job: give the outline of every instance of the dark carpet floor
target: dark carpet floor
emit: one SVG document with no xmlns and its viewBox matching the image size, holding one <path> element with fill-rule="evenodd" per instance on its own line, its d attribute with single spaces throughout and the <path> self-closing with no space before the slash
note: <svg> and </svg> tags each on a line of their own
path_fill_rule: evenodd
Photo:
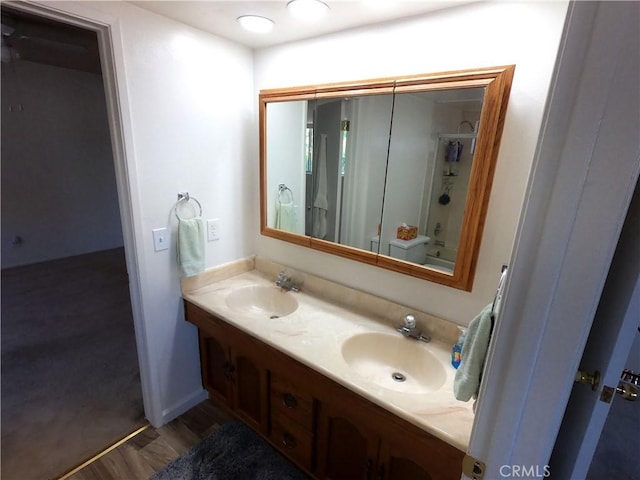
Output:
<svg viewBox="0 0 640 480">
<path fill-rule="evenodd" d="M 116 249 L 3 270 L 1 289 L 1 463 L 3 480 L 35 480 L 55 478 L 145 423 L 126 269 L 123 249 Z"/>
</svg>

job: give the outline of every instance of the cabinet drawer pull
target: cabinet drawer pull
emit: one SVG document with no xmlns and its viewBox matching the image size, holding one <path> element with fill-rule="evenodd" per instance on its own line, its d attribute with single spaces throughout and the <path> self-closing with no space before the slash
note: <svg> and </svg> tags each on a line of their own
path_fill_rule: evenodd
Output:
<svg viewBox="0 0 640 480">
<path fill-rule="evenodd" d="M 282 394 L 282 403 L 288 408 L 295 408 L 298 406 L 298 402 L 296 398 L 293 394 L 289 393 L 286 393 Z"/>
<path fill-rule="evenodd" d="M 295 448 L 297 445 L 297 440 L 290 434 L 286 432 L 283 435 L 282 441 L 283 445 L 289 448 Z"/>
</svg>

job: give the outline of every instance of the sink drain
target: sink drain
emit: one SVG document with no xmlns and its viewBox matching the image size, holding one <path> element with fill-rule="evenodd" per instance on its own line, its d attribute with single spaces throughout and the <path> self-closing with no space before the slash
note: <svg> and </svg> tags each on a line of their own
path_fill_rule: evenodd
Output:
<svg viewBox="0 0 640 480">
<path fill-rule="evenodd" d="M 268 318 L 273 319 L 281 318 L 278 316 L 280 315 L 272 315 Z"/>
<path fill-rule="evenodd" d="M 397 382 L 403 382 L 406 380 L 406 376 L 403 374 L 399 372 L 393 372 L 391 375 L 393 380 Z"/>
</svg>

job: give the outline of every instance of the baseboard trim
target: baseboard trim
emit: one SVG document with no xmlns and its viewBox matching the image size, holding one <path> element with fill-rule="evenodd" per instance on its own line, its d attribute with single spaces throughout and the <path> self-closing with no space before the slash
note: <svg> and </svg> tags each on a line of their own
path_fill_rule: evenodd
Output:
<svg viewBox="0 0 640 480">
<path fill-rule="evenodd" d="M 162 425 L 152 425 L 157 428 L 171 421 L 195 406 L 204 401 L 208 398 L 208 391 L 201 389 L 185 397 L 169 408 L 162 411 Z"/>
</svg>

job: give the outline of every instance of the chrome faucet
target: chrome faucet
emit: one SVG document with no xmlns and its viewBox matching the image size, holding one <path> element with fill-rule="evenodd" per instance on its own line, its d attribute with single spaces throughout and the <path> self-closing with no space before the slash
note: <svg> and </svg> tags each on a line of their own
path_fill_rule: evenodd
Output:
<svg viewBox="0 0 640 480">
<path fill-rule="evenodd" d="M 416 323 L 414 315 L 408 314 L 404 317 L 403 324 L 396 329 L 404 336 L 412 338 L 427 343 L 431 341 L 431 337 L 425 335 L 416 327 Z"/>
<path fill-rule="evenodd" d="M 284 271 L 280 271 L 275 282 L 276 286 L 280 287 L 282 290 L 287 291 L 300 292 L 300 287 L 296 284 L 292 278 L 287 275 Z"/>
</svg>

